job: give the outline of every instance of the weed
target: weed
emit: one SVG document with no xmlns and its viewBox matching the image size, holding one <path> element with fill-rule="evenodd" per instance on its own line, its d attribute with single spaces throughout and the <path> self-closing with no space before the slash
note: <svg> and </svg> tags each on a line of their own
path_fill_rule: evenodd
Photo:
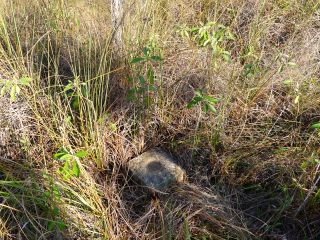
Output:
<svg viewBox="0 0 320 240">
<path fill-rule="evenodd" d="M 194 107 L 196 105 L 201 104 L 203 107 L 203 111 L 207 113 L 210 109 L 211 112 L 215 112 L 217 111 L 214 105 L 218 103 L 219 101 L 219 99 L 217 99 L 209 95 L 204 94 L 202 90 L 201 89 L 195 91 L 195 95 L 191 101 L 187 104 L 187 108 L 190 109 Z"/>
<path fill-rule="evenodd" d="M 190 27 L 182 27 L 179 31 L 182 36 L 188 38 L 197 43 L 198 47 L 205 47 L 210 46 L 213 55 L 213 59 L 217 59 L 222 58 L 229 63 L 231 62 L 231 56 L 230 52 L 226 50 L 225 45 L 226 47 L 226 42 L 231 40 L 234 41 L 235 37 L 229 28 L 223 25 L 216 22 L 207 22 L 206 24 L 202 23 L 198 26 L 189 28 Z M 216 67 L 216 61 L 214 61 Z"/>
<path fill-rule="evenodd" d="M 15 101 L 17 100 L 17 96 L 19 95 L 21 90 L 21 86 L 28 87 L 30 87 L 30 82 L 31 84 L 32 80 L 30 77 L 22 77 L 21 79 L 15 80 L 9 81 L 11 80 L 1 80 L 0 78 L 0 87 L 1 87 L 0 92 L 0 97 L 3 97 L 7 92 L 10 96 L 11 101 Z M 2 85 L 2 88 L 1 86 Z"/>
<path fill-rule="evenodd" d="M 58 186 L 54 183 L 54 179 L 50 176 L 46 174 L 42 175 L 48 184 L 48 189 L 44 192 L 44 196 L 46 199 L 48 203 L 52 218 L 52 220 L 48 221 L 47 228 L 49 231 L 58 230 L 62 231 L 66 229 L 67 225 L 65 224 L 61 218 L 60 210 L 59 207 L 59 203 L 60 205 L 62 201 L 61 198 L 61 191 Z"/>
<path fill-rule="evenodd" d="M 161 0 L 139 1 L 124 1 L 123 36 L 123 48 L 119 54 L 111 43 L 113 34 L 110 7 L 105 1 L 21 0 L 0 1 L 0 154 L 0 238 L 41 239 L 152 239 L 168 237 L 178 239 L 272 239 L 281 237 L 303 239 L 319 239 L 319 122 L 319 38 L 318 34 L 320 5 L 317 0 L 303 1 L 273 0 L 260 2 L 243 0 L 173 1 Z M 188 175 L 188 183 L 171 188 L 167 194 L 151 197 L 132 181 L 126 171 L 126 162 L 141 152 L 155 146 L 164 147 L 176 156 Z M 163 206 L 169 200 L 171 204 L 169 209 Z M 128 105 L 125 95 L 132 101 Z M 139 53 L 141 46 L 148 46 Z"/>
<path fill-rule="evenodd" d="M 129 100 L 138 102 L 143 106 L 147 108 L 154 104 L 157 92 L 159 87 L 160 87 L 160 83 L 156 82 L 154 66 L 151 64 L 154 62 L 160 62 L 164 60 L 161 57 L 156 55 L 152 55 L 148 48 L 143 48 L 143 56 L 134 58 L 131 60 L 131 64 L 135 65 L 140 64 L 137 76 L 135 77 L 129 77 L 129 82 L 135 86 L 130 88 L 128 92 L 128 96 Z"/>
<path fill-rule="evenodd" d="M 78 151 L 74 154 L 72 154 L 64 148 L 60 148 L 53 156 L 53 158 L 62 162 L 63 162 L 63 166 L 59 168 L 59 173 L 63 175 L 64 179 L 68 179 L 73 176 L 75 177 L 79 177 L 80 175 L 80 169 L 78 161 L 78 159 L 82 158 L 86 156 L 87 156 L 87 152 L 83 150 Z"/>
</svg>

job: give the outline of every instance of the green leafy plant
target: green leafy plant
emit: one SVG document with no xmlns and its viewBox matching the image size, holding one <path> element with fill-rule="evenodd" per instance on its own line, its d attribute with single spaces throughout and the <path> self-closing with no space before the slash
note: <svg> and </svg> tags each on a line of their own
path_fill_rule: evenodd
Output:
<svg viewBox="0 0 320 240">
<path fill-rule="evenodd" d="M 317 166 L 315 165 L 320 164 L 320 160 L 317 158 L 311 158 L 311 159 L 303 161 L 301 165 L 301 168 L 304 170 L 308 169 L 307 168 L 307 167 L 312 166 Z"/>
<path fill-rule="evenodd" d="M 315 123 L 310 127 L 314 129 L 318 129 L 320 132 L 320 122 L 316 122 L 318 123 Z"/>
<path fill-rule="evenodd" d="M 67 226 L 66 225 L 61 219 L 57 219 L 56 221 L 49 221 L 48 224 L 47 229 L 50 231 L 54 230 L 55 226 L 56 227 L 60 230 L 62 231 L 66 229 Z M 59 216 L 59 210 L 56 206 L 53 211 L 54 212 L 54 216 Z"/>
<path fill-rule="evenodd" d="M 312 123 L 311 128 L 316 130 L 318 132 L 318 136 L 320 136 L 320 122 L 317 122 L 313 124 Z"/>
<path fill-rule="evenodd" d="M 58 172 L 63 175 L 64 179 L 68 179 L 73 176 L 75 177 L 79 177 L 80 175 L 80 168 L 78 162 L 79 159 L 84 157 L 87 156 L 87 152 L 83 150 L 78 151 L 74 154 L 72 154 L 64 148 L 60 148 L 53 156 L 54 159 L 64 162 L 63 163 L 62 167 L 59 168 Z"/>
<path fill-rule="evenodd" d="M 160 56 L 154 55 L 152 55 L 149 48 L 145 47 L 143 50 L 143 55 L 142 57 L 138 57 L 134 58 L 131 60 L 131 64 L 137 63 L 150 61 L 154 61 L 158 62 L 159 61 L 163 61 L 163 60 Z"/>
<path fill-rule="evenodd" d="M 243 68 L 242 75 L 244 77 L 250 77 L 248 78 L 256 76 L 260 71 L 260 66 L 259 68 L 258 64 L 254 63 L 255 64 L 245 64 Z"/>
<path fill-rule="evenodd" d="M 44 174 L 44 178 L 48 183 L 48 188 L 44 193 L 44 195 L 47 200 L 49 206 L 50 212 L 52 216 L 52 219 L 48 221 L 47 228 L 49 231 L 53 231 L 56 228 L 60 230 L 61 231 L 66 230 L 67 226 L 63 221 L 61 218 L 60 209 L 59 211 L 58 204 L 61 203 L 61 195 L 59 187 L 54 183 L 54 179 L 51 176 Z"/>
<path fill-rule="evenodd" d="M 88 92 L 86 83 L 82 82 L 80 82 L 78 77 L 76 77 L 73 81 L 69 81 L 67 85 L 64 86 L 63 91 L 66 95 L 70 102 L 71 107 L 75 110 L 78 110 L 79 108 L 80 100 L 82 96 L 86 97 L 88 96 Z"/>
<path fill-rule="evenodd" d="M 291 86 L 293 82 L 293 80 L 289 78 L 289 79 L 284 80 L 283 83 L 285 86 Z"/>
<path fill-rule="evenodd" d="M 129 77 L 129 81 L 134 86 L 128 90 L 128 96 L 129 100 L 134 101 L 142 102 L 144 106 L 148 107 L 153 103 L 154 99 L 153 97 L 158 90 L 158 86 L 155 79 L 154 72 L 154 68 L 153 63 L 157 62 L 161 62 L 164 60 L 160 56 L 152 55 L 150 50 L 147 48 L 143 48 L 143 56 L 134 58 L 131 60 L 131 64 L 135 65 L 139 65 L 138 74 L 134 77 Z"/>
<path fill-rule="evenodd" d="M 30 87 L 30 82 L 31 84 L 32 80 L 30 77 L 23 77 L 17 80 L 1 80 L 0 78 L 0 88 L 1 86 L 0 93 L 0 97 L 4 96 L 5 94 L 9 94 L 10 96 L 11 101 L 15 101 L 17 100 L 17 96 L 19 95 L 21 91 L 21 87 L 25 86 Z"/>
<path fill-rule="evenodd" d="M 231 31 L 230 28 L 216 22 L 210 21 L 205 24 L 200 22 L 200 26 L 193 27 L 189 27 L 183 26 L 179 31 L 182 36 L 186 38 L 190 39 L 195 42 L 200 47 L 205 47 L 209 46 L 211 48 L 214 58 L 218 58 L 222 57 L 226 62 L 231 62 L 231 56 L 230 52 L 226 50 L 226 42 L 231 40 L 235 40 L 235 37 Z"/>
<path fill-rule="evenodd" d="M 215 112 L 217 111 L 214 105 L 218 103 L 219 101 L 219 99 L 217 99 L 209 95 L 204 94 L 202 90 L 196 90 L 195 93 L 195 95 L 189 103 L 187 104 L 187 108 L 189 109 L 193 108 L 196 105 L 201 104 L 203 108 L 204 112 L 208 112 L 210 110 L 211 112 Z"/>
</svg>

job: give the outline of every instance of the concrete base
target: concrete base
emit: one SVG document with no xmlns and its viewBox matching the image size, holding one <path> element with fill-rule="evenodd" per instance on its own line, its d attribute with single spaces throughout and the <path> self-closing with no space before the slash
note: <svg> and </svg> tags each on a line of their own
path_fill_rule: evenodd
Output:
<svg viewBox="0 0 320 240">
<path fill-rule="evenodd" d="M 153 149 L 148 151 L 129 161 L 129 170 L 133 173 L 133 177 L 140 181 L 144 185 L 154 190 L 164 191 L 165 190 L 172 185 L 176 183 L 183 182 L 185 178 L 185 173 L 183 169 L 176 164 L 169 154 L 159 149 Z"/>
</svg>

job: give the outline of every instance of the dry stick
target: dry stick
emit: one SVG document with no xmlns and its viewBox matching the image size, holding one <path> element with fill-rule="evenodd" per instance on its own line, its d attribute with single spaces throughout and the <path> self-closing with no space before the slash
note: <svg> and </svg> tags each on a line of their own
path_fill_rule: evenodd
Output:
<svg viewBox="0 0 320 240">
<path fill-rule="evenodd" d="M 312 192 L 313 193 L 317 186 L 320 180 L 320 175 L 319 175 L 311 189 L 309 191 L 304 201 L 300 206 L 296 212 L 294 216 L 296 217 L 299 213 L 300 212 L 302 211 L 308 202 L 310 197 L 311 197 Z M 320 165 L 318 162 L 316 169 L 316 175 L 320 167 Z"/>
</svg>

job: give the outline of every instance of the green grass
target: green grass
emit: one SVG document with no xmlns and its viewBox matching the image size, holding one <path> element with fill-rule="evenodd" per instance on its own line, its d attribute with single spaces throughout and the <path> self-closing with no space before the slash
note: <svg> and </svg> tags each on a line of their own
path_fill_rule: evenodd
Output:
<svg viewBox="0 0 320 240">
<path fill-rule="evenodd" d="M 123 24 L 123 45 L 121 51 L 117 50 L 113 42 L 115 36 L 111 24 L 110 1 L 21 1 L 7 0 L 0 3 L 0 173 L 0 238 L 9 239 L 156 239 L 276 239 L 284 235 L 289 239 L 315 239 L 320 237 L 319 225 L 319 131 L 313 125 L 320 121 L 319 108 L 319 37 L 318 30 L 320 5 L 318 1 L 301 1 L 277 0 L 256 2 L 231 0 L 183 1 L 152 0 L 146 2 L 128 1 Z M 170 190 L 170 194 L 153 198 L 144 190 L 132 183 L 126 169 L 126 162 L 141 152 L 158 145 L 175 155 L 187 173 L 189 183 Z"/>
</svg>

